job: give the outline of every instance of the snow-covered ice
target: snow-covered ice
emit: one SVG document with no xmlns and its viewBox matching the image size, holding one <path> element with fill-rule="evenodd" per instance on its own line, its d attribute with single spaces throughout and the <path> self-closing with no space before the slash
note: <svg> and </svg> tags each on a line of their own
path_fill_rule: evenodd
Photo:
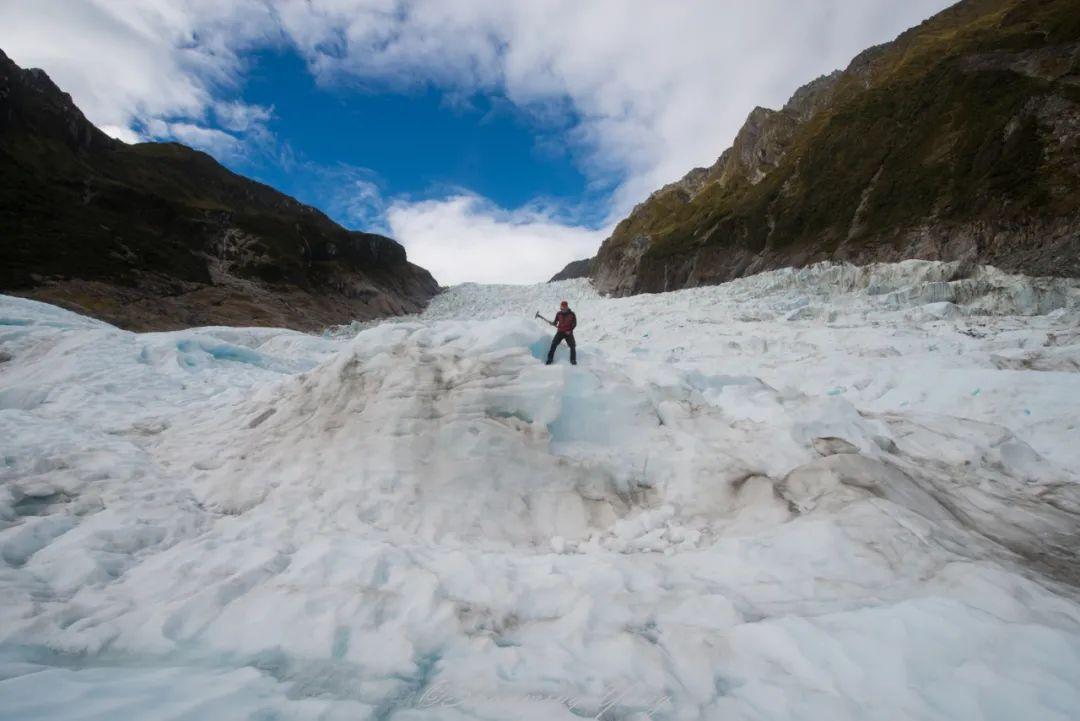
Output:
<svg viewBox="0 0 1080 721">
<path fill-rule="evenodd" d="M 529 287 L 462 285 L 437 297 L 422 316 L 334 329 L 319 337 L 275 329 L 206 328 L 137 335 L 44 304 L 0 295 L 0 719 L 537 719 L 1075 719 L 1080 701 L 1080 282 L 1012 277 L 991 269 L 910 261 L 862 268 L 832 264 L 768 273 L 719 286 L 621 299 L 600 298 L 583 280 Z M 565 297 L 579 315 L 579 366 L 541 364 L 551 333 L 532 313 L 550 315 Z"/>
</svg>

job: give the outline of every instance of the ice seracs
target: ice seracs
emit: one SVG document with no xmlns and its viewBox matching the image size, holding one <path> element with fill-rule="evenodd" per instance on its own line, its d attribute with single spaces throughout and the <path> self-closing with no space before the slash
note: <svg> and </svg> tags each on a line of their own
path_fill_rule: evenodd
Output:
<svg viewBox="0 0 1080 721">
<path fill-rule="evenodd" d="M 315 337 L 278 330 L 210 328 L 139 336 L 20 298 L 0 299 L 0 436 L 0 718 L 577 719 L 583 717 L 696 719 L 1069 718 L 1080 705 L 1079 485 L 1080 291 L 1074 281 L 1030 279 L 949 264 L 910 262 L 862 268 L 824 265 L 661 295 L 605 300 L 583 280 L 533 287 L 459 286 L 438 297 L 422 316 Z M 542 366 L 550 330 L 531 316 L 565 297 L 579 316 L 579 365 Z"/>
</svg>

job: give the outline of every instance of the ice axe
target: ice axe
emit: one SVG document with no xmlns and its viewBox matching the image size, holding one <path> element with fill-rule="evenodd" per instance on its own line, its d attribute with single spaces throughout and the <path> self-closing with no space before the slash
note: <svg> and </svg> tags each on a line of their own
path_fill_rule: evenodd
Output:
<svg viewBox="0 0 1080 721">
<path fill-rule="evenodd" d="M 549 325 L 553 325 L 555 324 L 551 321 L 540 315 L 538 311 L 537 310 L 534 317 L 537 318 L 541 319 L 548 323 Z"/>
</svg>

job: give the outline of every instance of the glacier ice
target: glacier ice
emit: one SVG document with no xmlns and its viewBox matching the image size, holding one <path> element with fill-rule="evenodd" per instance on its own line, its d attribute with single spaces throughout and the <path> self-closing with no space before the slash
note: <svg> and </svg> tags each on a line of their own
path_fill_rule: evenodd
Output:
<svg viewBox="0 0 1080 721">
<path fill-rule="evenodd" d="M 601 298 L 582 279 L 533 287 L 463 285 L 446 291 L 420 316 L 336 328 L 319 337 L 275 329 L 204 328 L 136 335 L 30 300 L 0 297 L 0 505 L 0 719 L 230 718 L 331 719 L 659 719 L 1072 718 L 1080 704 L 1080 446 L 1080 285 L 946 263 L 909 261 L 861 268 L 828 264 L 762 274 L 720 286 L 618 299 Z M 579 367 L 542 365 L 551 329 L 531 317 L 566 298 L 579 314 Z"/>
</svg>

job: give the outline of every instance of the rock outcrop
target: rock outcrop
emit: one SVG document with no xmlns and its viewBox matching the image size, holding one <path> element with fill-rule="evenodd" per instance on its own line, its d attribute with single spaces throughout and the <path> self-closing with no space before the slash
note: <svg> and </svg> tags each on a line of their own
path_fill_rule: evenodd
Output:
<svg viewBox="0 0 1080 721">
<path fill-rule="evenodd" d="M 573 279 L 590 277 L 595 258 L 590 258 L 570 262 L 558 273 L 553 276 L 548 282 L 553 282 Z"/>
<path fill-rule="evenodd" d="M 711 167 L 694 169 L 684 178 L 657 191 L 621 222 L 600 250 L 590 272 L 600 291 L 616 294 L 652 292 L 720 282 L 764 270 L 834 259 L 859 263 L 915 258 L 971 261 L 1036 275 L 1080 276 L 1080 8 L 1074 0 L 964 0 L 892 41 L 863 52 L 844 70 L 819 78 L 797 91 L 781 111 L 754 108 L 732 145 Z"/>
<path fill-rule="evenodd" d="M 160 330 L 196 325 L 273 325 L 309 330 L 335 323 L 417 311 L 439 290 L 429 272 L 408 262 L 402 245 L 383 236 L 344 229 L 317 210 L 264 185 L 230 172 L 208 155 L 175 143 L 126 144 L 108 137 L 87 120 L 71 100 L 40 70 L 23 70 L 0 51 L 0 291 L 43 300 L 135 330 Z"/>
</svg>

